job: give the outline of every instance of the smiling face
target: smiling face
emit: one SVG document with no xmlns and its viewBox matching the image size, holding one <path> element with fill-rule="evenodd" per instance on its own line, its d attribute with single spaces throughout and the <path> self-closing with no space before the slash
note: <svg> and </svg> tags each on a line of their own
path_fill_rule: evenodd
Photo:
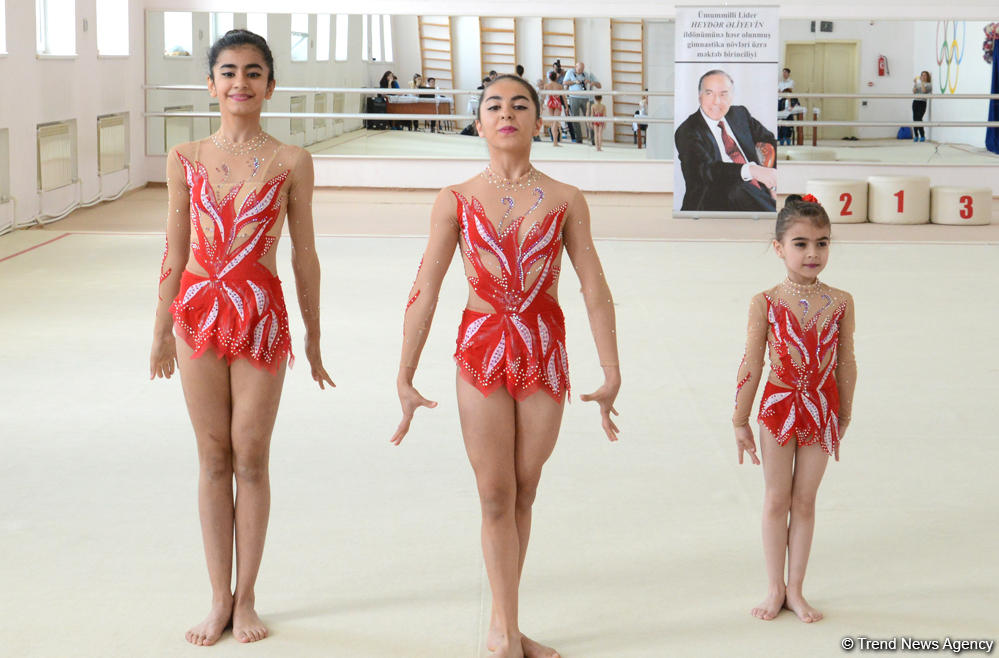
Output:
<svg viewBox="0 0 999 658">
<path fill-rule="evenodd" d="M 700 107 L 708 117 L 716 121 L 722 119 L 727 113 L 732 101 L 732 84 L 727 75 L 723 74 L 713 74 L 703 79 L 699 93 L 699 99 Z"/>
<path fill-rule="evenodd" d="M 789 279 L 796 283 L 805 284 L 812 283 L 826 265 L 828 260 L 830 239 L 830 225 L 817 226 L 807 219 L 799 219 L 789 226 L 780 241 L 774 240 L 774 246 L 778 256 L 784 260 Z"/>
<path fill-rule="evenodd" d="M 255 46 L 242 46 L 222 50 L 208 79 L 208 86 L 211 96 L 218 98 L 221 111 L 239 115 L 259 113 L 265 100 L 270 98 L 276 85 L 274 80 L 268 82 L 269 70 L 261 52 Z"/>
<path fill-rule="evenodd" d="M 534 136 L 539 134 L 542 122 L 538 114 L 539 110 L 524 83 L 511 79 L 501 79 L 489 85 L 485 91 L 480 105 L 476 128 L 479 135 L 485 138 L 490 146 L 504 149 L 530 147 Z"/>
</svg>

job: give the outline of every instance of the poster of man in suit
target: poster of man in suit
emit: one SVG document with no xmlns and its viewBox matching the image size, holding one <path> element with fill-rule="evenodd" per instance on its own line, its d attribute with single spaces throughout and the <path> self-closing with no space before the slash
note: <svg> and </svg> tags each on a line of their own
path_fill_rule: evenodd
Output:
<svg viewBox="0 0 999 658">
<path fill-rule="evenodd" d="M 772 8 L 678 7 L 675 110 L 674 215 L 703 216 L 707 210 L 713 214 L 759 216 L 776 212 L 777 182 L 776 157 L 776 76 L 778 40 L 776 10 Z"/>
</svg>

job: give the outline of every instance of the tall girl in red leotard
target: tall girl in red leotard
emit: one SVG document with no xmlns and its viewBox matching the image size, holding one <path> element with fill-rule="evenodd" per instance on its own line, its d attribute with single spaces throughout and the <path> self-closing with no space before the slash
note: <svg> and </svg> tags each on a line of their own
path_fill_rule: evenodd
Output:
<svg viewBox="0 0 999 658">
<path fill-rule="evenodd" d="M 754 464 L 760 464 L 749 419 L 756 390 L 762 378 L 765 354 L 769 347 L 770 368 L 758 414 L 765 485 L 762 531 L 769 590 L 765 600 L 752 610 L 752 615 L 764 620 L 773 620 L 784 606 L 805 622 L 817 622 L 823 616 L 804 599 L 802 589 L 814 529 L 815 497 L 830 455 L 839 460 L 839 446 L 850 420 L 857 371 L 853 347 L 855 319 L 852 295 L 821 282 L 817 278 L 828 261 L 831 223 L 825 211 L 813 197 L 792 195 L 778 215 L 774 245 L 788 272 L 783 282 L 753 297 L 750 307 L 746 352 L 739 370 L 734 421 L 739 463 L 743 462 L 743 452 L 748 452 Z M 788 576 L 785 583 L 785 556 Z"/>
<path fill-rule="evenodd" d="M 262 131 L 259 112 L 275 87 L 273 59 L 264 38 L 244 30 L 232 30 L 216 42 L 209 52 L 208 90 L 220 103 L 221 128 L 209 138 L 175 147 L 167 157 L 168 221 L 150 363 L 150 377 L 171 377 L 177 364 L 197 442 L 200 465 L 198 496 L 203 538 L 212 592 L 212 604 L 208 616 L 185 634 L 189 643 L 212 645 L 230 622 L 236 639 L 247 643 L 265 638 L 268 632 L 255 611 L 254 587 L 263 551 L 270 501 L 268 470 L 269 445 L 291 347 L 285 303 L 276 271 L 275 247 L 286 217 L 293 246 L 292 261 L 306 331 L 305 352 L 315 382 L 334 385 L 322 364 L 320 352 L 319 294 L 320 268 L 315 250 L 312 217 L 313 168 L 310 154 L 300 147 L 282 144 Z M 235 592 L 232 586 L 234 538 L 237 570 Z"/>
<path fill-rule="evenodd" d="M 492 594 L 492 617 L 486 645 L 497 657 L 558 656 L 555 651 L 521 635 L 518 616 L 519 583 L 531 527 L 531 512 L 543 465 L 554 449 L 569 385 L 564 319 L 556 294 L 564 246 L 579 277 L 605 380 L 596 392 L 581 398 L 599 402 L 604 432 L 613 442 L 618 431 L 610 416 L 620 384 L 613 303 L 591 236 L 588 206 L 579 190 L 534 170 L 529 158 L 533 138 L 542 129 L 538 93 L 520 77 L 500 76 L 483 89 L 476 128 L 488 143 L 490 161 L 483 173 L 441 191 L 432 209 L 429 241 L 407 304 L 398 389 L 404 417 L 392 441 L 400 444 L 418 407 L 436 407 L 412 386 L 416 368 L 430 327 L 442 281 L 458 247 L 470 289 L 456 344 L 458 408 L 466 450 L 476 477 L 482 512 L 482 546 Z"/>
</svg>

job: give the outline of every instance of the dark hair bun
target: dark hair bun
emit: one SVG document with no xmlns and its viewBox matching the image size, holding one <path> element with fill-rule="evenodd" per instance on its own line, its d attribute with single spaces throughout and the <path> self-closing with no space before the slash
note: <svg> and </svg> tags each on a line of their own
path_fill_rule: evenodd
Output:
<svg viewBox="0 0 999 658">
<path fill-rule="evenodd" d="M 794 206 L 803 202 L 803 196 L 796 194 L 791 194 L 786 197 L 785 201 L 784 208 L 793 208 Z"/>
</svg>

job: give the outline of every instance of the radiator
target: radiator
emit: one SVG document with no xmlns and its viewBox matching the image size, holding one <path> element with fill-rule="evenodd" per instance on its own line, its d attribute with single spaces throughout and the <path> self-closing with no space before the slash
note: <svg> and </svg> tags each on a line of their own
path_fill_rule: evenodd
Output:
<svg viewBox="0 0 999 658">
<path fill-rule="evenodd" d="M 99 174 L 103 175 L 122 170 L 128 167 L 128 113 L 121 113 L 98 117 L 98 154 Z"/>
<path fill-rule="evenodd" d="M 163 119 L 165 123 L 164 138 L 164 150 L 169 153 L 172 147 L 178 144 L 189 142 L 193 140 L 193 118 L 187 117 L 167 117 Z M 170 106 L 164 108 L 164 112 L 194 112 L 194 105 L 186 105 L 184 106 Z"/>
<path fill-rule="evenodd" d="M 56 123 L 38 124 L 37 130 L 38 190 L 43 191 L 59 188 L 73 183 L 76 178 L 76 139 L 75 120 Z"/>
<path fill-rule="evenodd" d="M 290 112 L 294 113 L 297 112 L 306 112 L 306 96 L 302 95 L 298 96 L 292 96 L 290 100 Z M 292 118 L 290 121 L 290 134 L 301 133 L 305 133 L 305 119 Z"/>
</svg>

